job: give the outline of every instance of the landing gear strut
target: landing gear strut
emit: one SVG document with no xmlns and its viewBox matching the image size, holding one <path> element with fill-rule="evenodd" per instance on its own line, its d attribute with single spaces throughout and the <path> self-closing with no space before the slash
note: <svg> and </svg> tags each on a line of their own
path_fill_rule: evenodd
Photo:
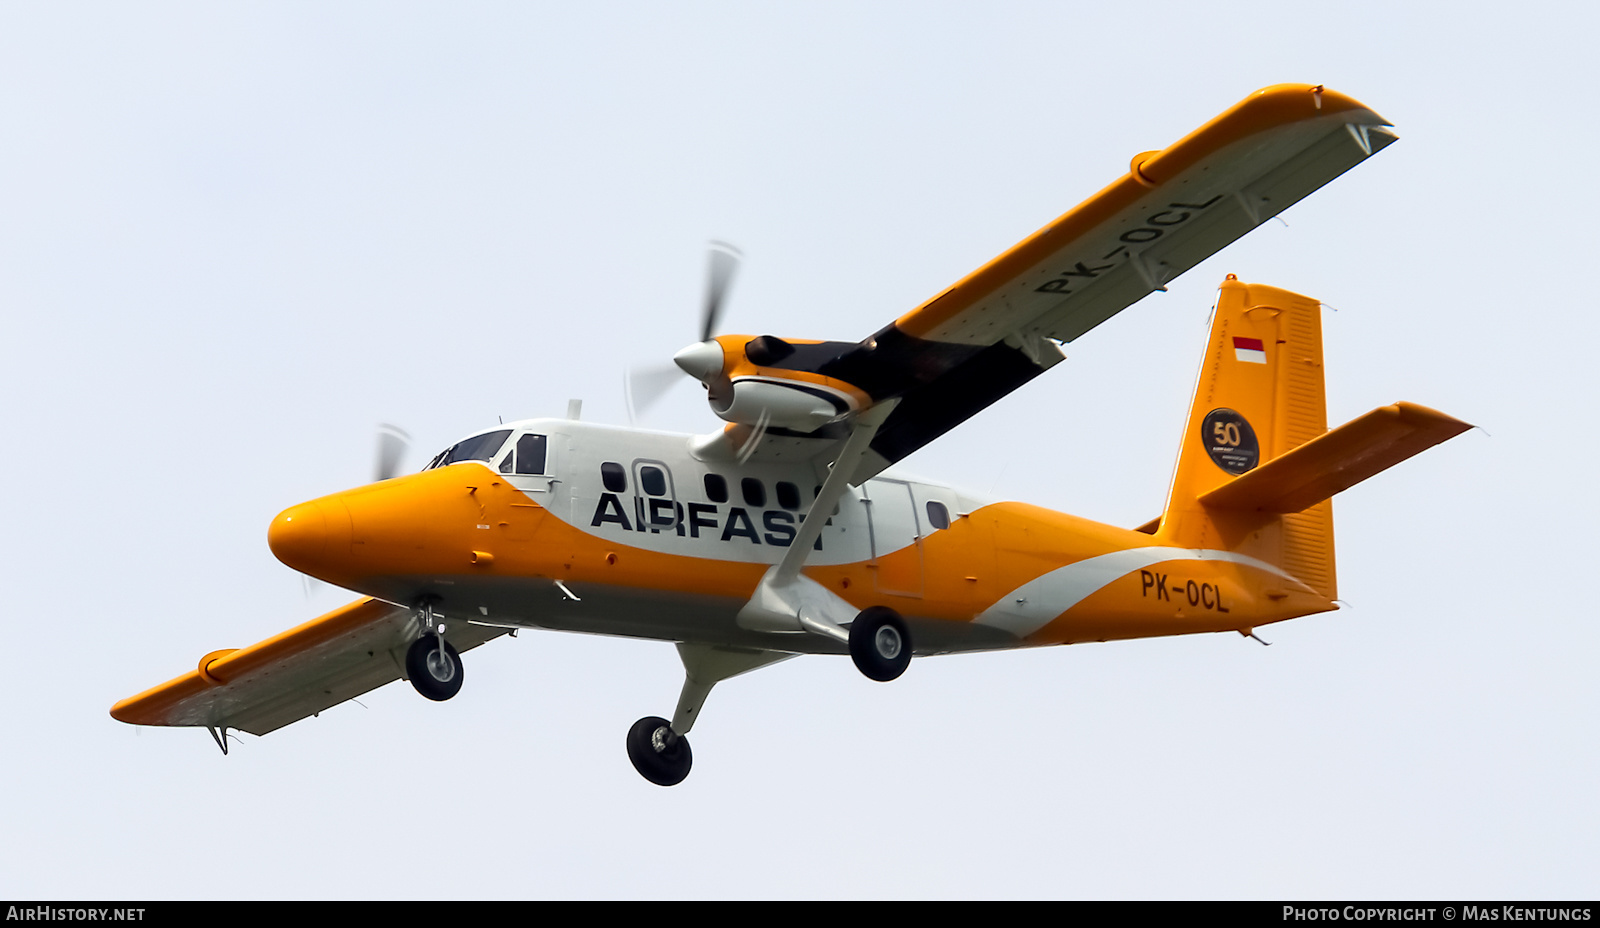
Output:
<svg viewBox="0 0 1600 928">
<path fill-rule="evenodd" d="M 879 605 L 864 609 L 849 627 L 849 651 L 856 666 L 868 678 L 881 682 L 893 681 L 905 671 L 912 656 L 910 636 L 904 621 L 894 610 Z"/>
<path fill-rule="evenodd" d="M 465 676 L 459 652 L 444 637 L 444 623 L 436 619 L 430 602 L 419 608 L 425 631 L 409 648 L 406 658 L 407 675 L 414 688 L 423 696 L 433 701 L 444 701 L 450 699 L 460 691 Z"/>
<path fill-rule="evenodd" d="M 627 736 L 627 753 L 636 770 L 647 780 L 661 786 L 673 786 L 683 781 L 691 770 L 692 756 L 687 738 L 711 689 L 719 682 L 764 666 L 793 657 L 793 653 L 738 649 L 680 642 L 677 647 L 685 669 L 685 679 L 676 710 L 670 722 L 658 717 L 648 717 L 635 722 Z"/>
<path fill-rule="evenodd" d="M 687 738 L 674 732 L 667 720 L 657 717 L 646 717 L 635 723 L 627 735 L 627 749 L 629 757 L 638 772 L 647 780 L 661 786 L 673 786 L 685 779 L 692 765 L 692 753 Z"/>
</svg>

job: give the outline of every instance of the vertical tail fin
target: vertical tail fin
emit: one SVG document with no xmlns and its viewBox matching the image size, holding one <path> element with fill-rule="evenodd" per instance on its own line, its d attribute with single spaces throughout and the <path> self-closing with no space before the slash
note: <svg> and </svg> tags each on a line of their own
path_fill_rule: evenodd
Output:
<svg viewBox="0 0 1600 928">
<path fill-rule="evenodd" d="M 1328 600 L 1337 598 L 1331 501 L 1325 498 L 1299 512 L 1281 513 L 1204 505 L 1201 497 L 1327 432 L 1319 301 L 1284 290 L 1240 282 L 1231 275 L 1221 286 L 1207 348 L 1164 513 L 1155 535 L 1177 546 L 1231 550 L 1275 564 Z"/>
</svg>

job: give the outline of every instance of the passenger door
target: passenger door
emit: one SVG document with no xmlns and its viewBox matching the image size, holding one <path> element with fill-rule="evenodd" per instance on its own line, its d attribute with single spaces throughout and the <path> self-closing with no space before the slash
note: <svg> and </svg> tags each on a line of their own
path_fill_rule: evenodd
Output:
<svg viewBox="0 0 1600 928">
<path fill-rule="evenodd" d="M 921 598 L 924 592 L 922 539 L 924 528 L 918 513 L 912 485 L 903 480 L 876 478 L 861 486 L 866 497 L 873 557 L 868 565 L 874 569 L 876 588 L 881 592 Z"/>
</svg>

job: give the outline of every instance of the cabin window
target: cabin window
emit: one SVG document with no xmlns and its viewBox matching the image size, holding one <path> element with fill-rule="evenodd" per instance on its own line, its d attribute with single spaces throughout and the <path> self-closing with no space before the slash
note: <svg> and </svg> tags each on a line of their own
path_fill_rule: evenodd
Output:
<svg viewBox="0 0 1600 928">
<path fill-rule="evenodd" d="M 645 493 L 652 496 L 663 496 L 666 492 L 666 480 L 663 471 L 658 467 L 646 465 L 640 468 L 640 483 Z"/>
<path fill-rule="evenodd" d="M 610 491 L 619 493 L 626 491 L 626 474 L 624 469 L 620 464 L 613 462 L 604 462 L 600 467 L 604 488 Z"/>
<path fill-rule="evenodd" d="M 797 486 L 792 483 L 780 481 L 776 485 L 776 494 L 779 505 L 785 510 L 797 511 L 800 507 L 800 494 Z"/>
<path fill-rule="evenodd" d="M 929 521 L 935 530 L 946 529 L 950 526 L 950 517 L 948 509 L 942 502 L 930 500 L 926 504 L 926 509 Z"/>
<path fill-rule="evenodd" d="M 704 487 L 708 500 L 717 503 L 724 503 L 728 501 L 729 497 L 727 484 L 725 478 L 717 474 L 708 473 L 704 475 Z"/>
<path fill-rule="evenodd" d="M 831 515 L 836 516 L 840 513 L 841 502 L 835 502 Z M 814 499 L 820 496 L 820 492 L 823 486 L 819 485 L 814 488 Z"/>
<path fill-rule="evenodd" d="M 766 501 L 766 494 L 764 486 L 761 481 L 755 478 L 746 477 L 741 480 L 741 489 L 745 503 L 749 506 L 758 508 L 764 506 Z"/>
</svg>

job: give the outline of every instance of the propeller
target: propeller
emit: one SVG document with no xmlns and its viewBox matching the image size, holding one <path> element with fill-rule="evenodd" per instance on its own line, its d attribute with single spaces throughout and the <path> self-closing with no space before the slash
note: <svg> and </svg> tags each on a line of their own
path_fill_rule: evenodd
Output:
<svg viewBox="0 0 1600 928">
<path fill-rule="evenodd" d="M 392 424 L 382 423 L 378 428 L 374 481 L 383 481 L 398 475 L 402 460 L 410 445 L 410 436 L 402 429 Z"/>
<path fill-rule="evenodd" d="M 705 307 L 703 311 L 700 342 L 708 341 L 715 335 L 724 303 L 734 275 L 743 256 L 737 248 L 725 242 L 712 241 L 709 250 L 709 273 Z"/>
<path fill-rule="evenodd" d="M 624 377 L 624 391 L 629 425 L 634 424 L 637 415 L 644 413 L 652 406 L 683 377 L 683 372 L 675 365 L 650 365 L 630 369 Z"/>
<path fill-rule="evenodd" d="M 716 370 L 721 370 L 721 348 L 711 341 L 716 334 L 729 291 L 743 256 L 740 250 L 728 243 L 713 240 L 708 247 L 708 277 L 704 303 L 701 314 L 700 341 L 679 353 L 673 364 L 640 366 L 630 369 L 624 377 L 624 394 L 630 425 L 634 422 L 636 415 L 644 413 L 678 382 L 687 369 L 682 358 L 686 355 L 716 355 Z"/>
<path fill-rule="evenodd" d="M 378 427 L 374 474 L 374 482 L 390 479 L 398 475 L 404 458 L 410 447 L 411 437 L 406 431 L 393 424 L 380 423 Z M 314 594 L 332 585 L 304 573 L 300 573 L 304 598 L 309 604 Z"/>
</svg>

